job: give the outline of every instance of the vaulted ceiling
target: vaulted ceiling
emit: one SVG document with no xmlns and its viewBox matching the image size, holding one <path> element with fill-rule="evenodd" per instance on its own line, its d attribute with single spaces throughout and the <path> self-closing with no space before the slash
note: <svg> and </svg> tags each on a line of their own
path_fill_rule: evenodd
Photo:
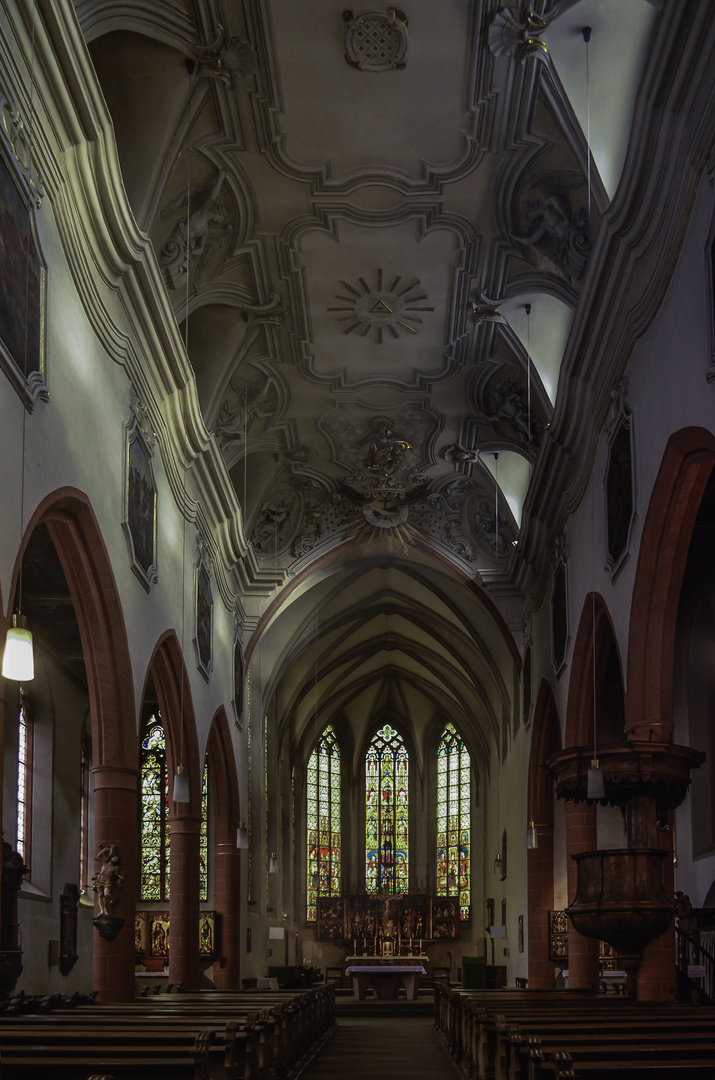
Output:
<svg viewBox="0 0 715 1080">
<path fill-rule="evenodd" d="M 127 192 L 140 228 L 150 236 L 196 377 L 198 401 L 234 484 L 263 587 L 245 601 L 249 655 L 261 637 L 262 661 L 291 745 L 299 743 L 317 715 L 350 726 L 357 747 L 365 724 L 389 714 L 416 733 L 446 714 L 462 723 L 477 754 L 509 724 L 518 658 L 510 632 L 519 629 L 524 597 L 512 582 L 531 515 L 529 487 L 550 423 L 570 402 L 562 367 L 601 217 L 617 188 L 627 148 L 636 94 L 659 10 L 647 0 L 574 0 L 536 4 L 537 16 L 487 0 L 410 0 L 409 8 L 345 8 L 327 0 L 195 0 L 81 0 L 75 7 L 112 118 Z"/>
</svg>

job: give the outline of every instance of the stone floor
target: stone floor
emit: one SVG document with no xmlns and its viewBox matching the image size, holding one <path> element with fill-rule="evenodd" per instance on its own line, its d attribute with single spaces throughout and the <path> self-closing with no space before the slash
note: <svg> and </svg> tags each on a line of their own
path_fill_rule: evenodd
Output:
<svg viewBox="0 0 715 1080">
<path fill-rule="evenodd" d="M 432 1018 L 405 1014 L 401 1016 L 355 1016 L 339 1018 L 336 1032 L 302 1074 L 299 1080 L 456 1080 L 461 1076 L 437 1037 Z"/>
</svg>

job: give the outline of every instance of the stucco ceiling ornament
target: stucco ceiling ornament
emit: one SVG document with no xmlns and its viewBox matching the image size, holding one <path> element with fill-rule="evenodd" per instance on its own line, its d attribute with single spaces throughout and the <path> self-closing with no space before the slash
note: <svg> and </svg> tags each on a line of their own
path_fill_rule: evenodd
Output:
<svg viewBox="0 0 715 1080">
<path fill-rule="evenodd" d="M 513 374 L 506 374 L 493 389 L 493 411 L 491 415 L 485 412 L 485 419 L 495 425 L 502 422 L 508 427 L 516 440 L 524 446 L 538 447 L 541 433 L 541 421 L 534 411 L 528 409 L 525 390 Z"/>
<path fill-rule="evenodd" d="M 266 422 L 264 426 L 269 426 L 269 422 L 279 407 L 279 396 L 277 388 L 271 376 L 259 371 L 253 379 L 246 377 L 241 382 L 234 376 L 230 382 L 231 389 L 236 396 L 234 400 L 227 398 L 222 402 L 215 424 L 215 431 L 222 449 L 237 443 L 244 442 L 252 424 L 259 419 Z"/>
<path fill-rule="evenodd" d="M 380 72 L 390 70 L 403 70 L 406 65 L 408 41 L 408 21 L 404 12 L 393 6 L 384 11 L 367 11 L 356 15 L 350 9 L 343 12 L 345 27 L 345 59 L 350 66 L 365 72 Z"/>
<path fill-rule="evenodd" d="M 406 285 L 402 284 L 402 277 L 397 274 L 385 288 L 383 269 L 377 269 L 375 279 L 375 284 L 372 288 L 364 278 L 358 278 L 358 288 L 343 280 L 339 281 L 345 293 L 337 293 L 335 298 L 345 303 L 341 306 L 328 308 L 329 312 L 340 313 L 337 322 L 348 324 L 342 331 L 346 336 L 356 332 L 362 337 L 372 333 L 377 344 L 382 344 L 386 333 L 396 340 L 405 332 L 416 336 L 423 321 L 420 314 L 433 311 L 435 307 L 422 304 L 429 297 L 422 289 L 420 279 L 414 278 Z"/>
<path fill-rule="evenodd" d="M 226 85 L 231 86 L 233 76 L 246 79 L 252 78 L 258 70 L 258 61 L 256 52 L 247 40 L 237 37 L 230 37 L 222 25 L 218 25 L 214 40 L 205 46 L 193 48 L 193 55 L 197 62 L 197 76 L 219 79 Z"/>
<path fill-rule="evenodd" d="M 160 251 L 159 262 L 167 289 L 176 290 L 185 285 L 188 277 L 190 260 L 199 269 L 204 266 L 209 258 L 226 242 L 229 228 L 227 208 L 217 201 L 220 190 L 226 176 L 226 171 L 221 169 L 215 178 L 193 186 L 179 195 L 161 211 L 161 218 L 167 217 L 181 207 L 186 207 L 186 215 L 180 218 Z"/>
<path fill-rule="evenodd" d="M 512 238 L 518 242 L 531 245 L 544 254 L 552 263 L 555 269 L 563 273 L 570 283 L 574 283 L 582 277 L 588 264 L 592 248 L 587 208 L 583 205 L 574 211 L 571 202 L 571 192 L 585 183 L 585 177 L 579 172 L 568 170 L 544 170 L 534 175 L 529 186 L 531 190 L 541 190 L 543 198 L 526 202 L 526 216 L 530 232 L 523 236 L 512 234 Z"/>
<path fill-rule="evenodd" d="M 505 318 L 496 305 L 501 301 L 493 301 L 482 295 L 476 300 L 472 300 L 470 306 L 471 313 L 475 319 L 477 325 L 488 322 L 506 322 Z"/>
<path fill-rule="evenodd" d="M 425 532 L 435 534 L 461 558 L 471 562 L 475 556 L 475 545 L 492 558 L 502 559 L 508 555 L 513 537 L 511 524 L 507 516 L 500 511 L 497 526 L 493 494 L 486 490 L 480 482 L 464 477 L 459 477 L 428 495 L 426 502 L 429 509 L 429 520 L 424 522 L 420 514 L 420 525 Z"/>
<path fill-rule="evenodd" d="M 548 54 L 546 43 L 540 38 L 548 23 L 528 8 L 522 11 L 515 7 L 499 11 L 489 27 L 488 42 L 490 50 L 494 56 L 508 55 L 520 62 L 533 55 L 543 60 Z"/>
<path fill-rule="evenodd" d="M 445 459 L 452 462 L 456 465 L 467 465 L 476 464 L 479 460 L 479 448 L 472 449 L 463 447 L 459 444 L 455 443 L 445 449 L 444 454 Z"/>
</svg>

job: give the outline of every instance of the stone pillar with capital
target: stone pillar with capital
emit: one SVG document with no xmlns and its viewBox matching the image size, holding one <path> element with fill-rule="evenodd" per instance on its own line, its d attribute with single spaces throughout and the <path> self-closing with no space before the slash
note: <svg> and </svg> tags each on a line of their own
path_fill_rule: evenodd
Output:
<svg viewBox="0 0 715 1080">
<path fill-rule="evenodd" d="M 181 983 L 184 991 L 198 990 L 200 979 L 199 947 L 200 839 L 200 815 L 182 814 L 171 816 L 170 879 L 170 926 L 169 971 L 170 981 L 176 984 Z"/>
<path fill-rule="evenodd" d="M 217 914 L 220 918 L 220 954 L 213 967 L 213 979 L 215 987 L 222 990 L 239 990 L 240 966 L 240 859 L 241 853 L 233 843 L 217 843 L 214 858 L 214 901 Z"/>
</svg>

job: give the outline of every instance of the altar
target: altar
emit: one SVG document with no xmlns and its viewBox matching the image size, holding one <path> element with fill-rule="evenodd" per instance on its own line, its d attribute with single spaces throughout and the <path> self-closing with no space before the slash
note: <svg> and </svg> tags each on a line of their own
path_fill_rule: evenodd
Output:
<svg viewBox="0 0 715 1080">
<path fill-rule="evenodd" d="M 368 986 L 372 987 L 376 998 L 383 1000 L 391 1000 L 397 998 L 401 982 L 404 987 L 407 1000 L 416 1000 L 420 975 L 426 975 L 425 963 L 427 958 L 423 956 L 399 956 L 389 957 L 363 956 L 348 957 L 347 976 L 352 978 L 354 998 L 361 1000 L 365 1000 Z"/>
</svg>

